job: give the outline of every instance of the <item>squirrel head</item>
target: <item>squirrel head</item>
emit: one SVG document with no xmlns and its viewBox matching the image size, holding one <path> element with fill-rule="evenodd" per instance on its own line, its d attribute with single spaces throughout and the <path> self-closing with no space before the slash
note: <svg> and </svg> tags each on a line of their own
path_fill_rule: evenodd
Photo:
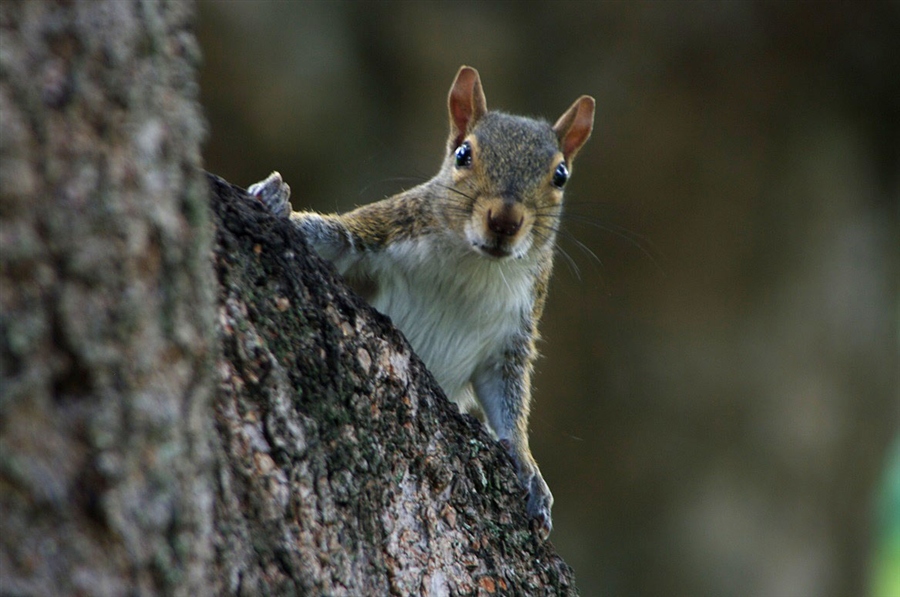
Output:
<svg viewBox="0 0 900 597">
<path fill-rule="evenodd" d="M 593 124 L 595 100 L 588 96 L 580 96 L 552 127 L 548 122 L 488 110 L 479 75 L 475 69 L 463 65 L 458 72 L 448 96 L 450 131 L 444 163 L 438 178 L 449 190 L 449 199 L 442 215 L 449 228 L 462 235 L 478 253 L 499 259 L 511 257 L 519 258 L 552 250 L 562 206 L 563 190 L 571 173 L 573 158 L 590 136 Z"/>
</svg>

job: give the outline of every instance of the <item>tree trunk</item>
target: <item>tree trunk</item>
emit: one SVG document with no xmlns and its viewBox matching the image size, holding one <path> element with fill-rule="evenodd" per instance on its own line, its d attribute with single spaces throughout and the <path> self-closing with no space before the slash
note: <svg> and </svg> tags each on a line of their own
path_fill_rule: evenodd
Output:
<svg viewBox="0 0 900 597">
<path fill-rule="evenodd" d="M 59 2 L 4 2 L 0 3 L 0 148 L 0 256 L 0 317 L 2 398 L 0 402 L 0 565 L 3 594 L 63 595 L 70 594 L 116 595 L 132 592 L 190 594 L 205 587 L 212 554 L 213 497 L 210 406 L 214 359 L 213 290 L 206 185 L 198 172 L 203 131 L 195 73 L 199 55 L 192 31 L 193 6 L 183 3 L 103 1 Z"/>
<path fill-rule="evenodd" d="M 398 331 L 346 289 L 330 267 L 314 256 L 294 229 L 264 213 L 251 199 L 217 178 L 203 179 L 198 165 L 203 123 L 196 102 L 197 48 L 191 31 L 193 6 L 173 1 L 0 2 L 0 519 L 0 593 L 25 595 L 212 594 L 408 595 L 509 594 L 575 594 L 571 570 L 531 531 L 511 461 L 476 420 L 456 413 Z"/>
</svg>

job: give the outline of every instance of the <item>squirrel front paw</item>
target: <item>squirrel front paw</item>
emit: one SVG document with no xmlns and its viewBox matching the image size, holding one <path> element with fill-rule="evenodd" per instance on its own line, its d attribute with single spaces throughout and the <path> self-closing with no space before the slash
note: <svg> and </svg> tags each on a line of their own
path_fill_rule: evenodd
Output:
<svg viewBox="0 0 900 597">
<path fill-rule="evenodd" d="M 529 515 L 536 524 L 538 533 L 541 538 L 545 540 L 549 537 L 552 529 L 551 509 L 553 502 L 553 497 L 548 486 L 542 477 L 539 471 L 535 471 L 526 487 L 528 488 L 528 493 L 527 510 Z"/>
<path fill-rule="evenodd" d="M 280 174 L 276 171 L 271 174 L 265 179 L 252 185 L 247 189 L 247 193 L 262 202 L 271 213 L 277 217 L 289 217 L 291 212 L 290 199 L 291 190 L 288 184 L 284 182 Z"/>
<path fill-rule="evenodd" d="M 512 457 L 516 465 L 519 479 L 527 490 L 527 500 L 526 509 L 529 516 L 535 524 L 537 533 L 544 541 L 548 538 L 552 529 L 551 511 L 554 499 L 550 490 L 543 478 L 537 465 L 530 456 L 522 456 L 516 453 L 509 439 L 504 439 L 499 442 L 504 446 Z"/>
</svg>

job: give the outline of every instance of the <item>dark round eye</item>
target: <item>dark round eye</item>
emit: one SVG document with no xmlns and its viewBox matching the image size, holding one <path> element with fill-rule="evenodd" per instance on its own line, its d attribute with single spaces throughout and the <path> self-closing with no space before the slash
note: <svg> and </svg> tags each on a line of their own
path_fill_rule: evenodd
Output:
<svg viewBox="0 0 900 597">
<path fill-rule="evenodd" d="M 455 164 L 457 168 L 466 168 L 471 166 L 472 162 L 472 149 L 470 144 L 467 140 L 457 148 L 455 152 Z"/>
<path fill-rule="evenodd" d="M 560 188 L 564 186 L 568 179 L 569 175 L 568 171 L 564 163 L 560 163 L 555 170 L 552 179 L 552 183 L 555 187 Z"/>
</svg>

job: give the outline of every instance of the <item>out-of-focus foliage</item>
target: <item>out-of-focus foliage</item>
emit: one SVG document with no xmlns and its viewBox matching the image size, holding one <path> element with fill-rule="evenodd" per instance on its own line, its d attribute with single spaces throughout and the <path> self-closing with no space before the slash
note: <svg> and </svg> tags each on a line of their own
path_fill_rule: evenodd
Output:
<svg viewBox="0 0 900 597">
<path fill-rule="evenodd" d="M 554 119 L 582 92 L 598 98 L 595 134 L 580 154 L 567 193 L 565 233 L 544 321 L 532 424 L 533 448 L 556 498 L 553 541 L 574 568 L 584 595 L 836 596 L 864 594 L 895 572 L 888 558 L 875 581 L 873 555 L 876 491 L 889 444 L 900 426 L 897 331 L 900 228 L 900 6 L 895 2 L 843 3 L 760 2 L 524 3 L 201 2 L 200 36 L 205 56 L 202 90 L 211 132 L 206 167 L 238 184 L 250 184 L 277 168 L 293 188 L 295 208 L 342 210 L 397 192 L 431 176 L 441 160 L 447 125 L 445 94 L 460 63 L 479 68 L 490 107 Z"/>
<path fill-rule="evenodd" d="M 893 446 L 892 455 L 885 477 L 880 498 L 876 534 L 878 538 L 873 565 L 873 597 L 894 597 L 900 594 L 900 440 Z"/>
</svg>

